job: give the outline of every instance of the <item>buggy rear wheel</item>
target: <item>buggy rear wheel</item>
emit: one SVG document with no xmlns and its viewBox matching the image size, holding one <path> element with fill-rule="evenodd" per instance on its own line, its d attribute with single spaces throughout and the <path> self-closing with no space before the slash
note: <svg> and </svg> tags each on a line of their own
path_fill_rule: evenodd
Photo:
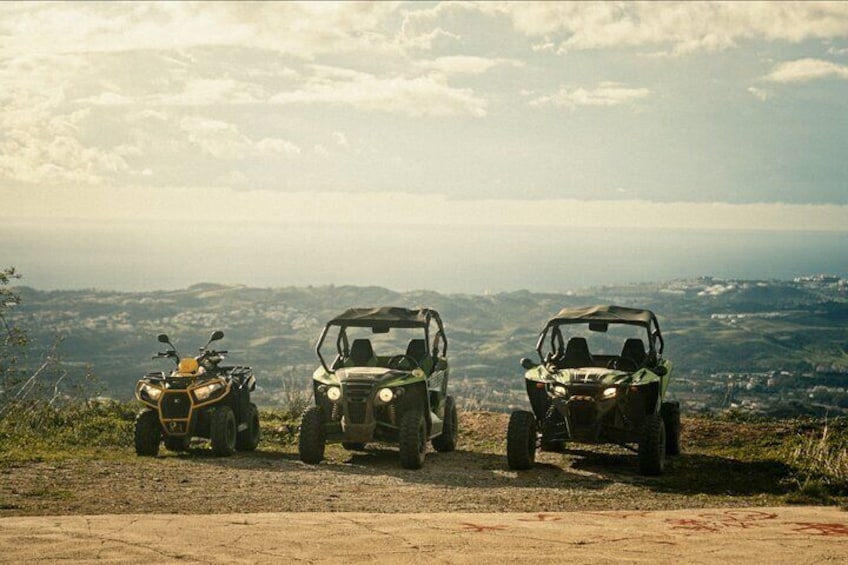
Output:
<svg viewBox="0 0 848 565">
<path fill-rule="evenodd" d="M 153 410 L 144 410 L 138 414 L 135 424 L 134 437 L 135 448 L 138 456 L 150 456 L 154 457 L 158 455 L 160 442 L 162 434 L 158 413 Z"/>
<path fill-rule="evenodd" d="M 445 397 L 445 404 L 443 426 L 443 430 L 441 434 L 433 438 L 431 442 L 434 449 L 439 452 L 449 452 L 454 451 L 457 443 L 458 427 L 458 416 L 455 401 L 452 396 Z"/>
<path fill-rule="evenodd" d="M 665 465 L 666 445 L 666 430 L 662 415 L 654 413 L 647 416 L 644 421 L 638 448 L 639 473 L 648 476 L 657 476 L 662 474 Z"/>
<path fill-rule="evenodd" d="M 324 416 L 320 406 L 312 405 L 307 408 L 302 415 L 298 443 L 299 455 L 302 462 L 309 464 L 317 464 L 324 458 L 325 443 Z"/>
<path fill-rule="evenodd" d="M 236 448 L 237 428 L 235 415 L 231 407 L 225 405 L 216 407 L 212 415 L 210 430 L 210 437 L 213 453 L 218 456 L 229 456 L 233 454 Z"/>
<path fill-rule="evenodd" d="M 530 469 L 535 461 L 537 434 L 537 427 L 534 414 L 527 411 L 515 411 L 510 416 L 507 435 L 507 459 L 508 465 L 511 469 L 520 470 Z"/>
<path fill-rule="evenodd" d="M 398 431 L 400 461 L 403 468 L 408 469 L 417 469 L 421 468 L 424 462 L 426 452 L 427 434 L 426 423 L 423 415 L 419 409 L 411 409 L 402 414 Z"/>
<path fill-rule="evenodd" d="M 254 451 L 258 445 L 260 437 L 260 426 L 258 409 L 254 403 L 250 403 L 246 420 L 247 428 L 237 434 L 236 445 L 236 449 L 240 451 Z"/>
</svg>

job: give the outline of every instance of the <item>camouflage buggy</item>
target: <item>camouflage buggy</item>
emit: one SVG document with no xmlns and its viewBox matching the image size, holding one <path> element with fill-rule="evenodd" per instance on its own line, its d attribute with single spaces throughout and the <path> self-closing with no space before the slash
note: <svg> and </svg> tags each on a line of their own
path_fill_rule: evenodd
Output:
<svg viewBox="0 0 848 565">
<path fill-rule="evenodd" d="M 613 306 L 594 306 L 562 310 L 546 323 L 535 346 L 541 363 L 522 358 L 526 388 L 532 411 L 516 411 L 511 414 L 507 438 L 507 458 L 510 469 L 528 469 L 533 465 L 537 448 L 548 451 L 562 451 L 568 442 L 617 444 L 637 452 L 639 473 L 646 475 L 660 475 L 664 468 L 665 456 L 679 454 L 680 412 L 679 403 L 664 401 L 671 374 L 671 362 L 662 358 L 664 343 L 657 319 L 651 311 Z"/>
<path fill-rule="evenodd" d="M 455 401 L 447 392 L 449 369 L 446 354 L 448 345 L 441 318 L 435 310 L 425 308 L 416 310 L 393 307 L 349 309 L 327 323 L 318 340 L 316 351 L 321 364 L 313 375 L 315 405 L 307 408 L 302 417 L 299 439 L 299 454 L 302 461 L 313 464 L 323 460 L 326 442 L 340 442 L 348 450 L 362 450 L 368 442 L 396 443 L 399 447 L 400 463 L 404 468 L 417 469 L 423 465 L 428 439 L 438 452 L 452 451 L 456 444 L 458 422 Z M 328 364 L 322 353 L 322 348 L 329 333 L 334 340 L 335 356 Z M 392 352 L 388 355 L 375 353 L 375 349 Z"/>
</svg>

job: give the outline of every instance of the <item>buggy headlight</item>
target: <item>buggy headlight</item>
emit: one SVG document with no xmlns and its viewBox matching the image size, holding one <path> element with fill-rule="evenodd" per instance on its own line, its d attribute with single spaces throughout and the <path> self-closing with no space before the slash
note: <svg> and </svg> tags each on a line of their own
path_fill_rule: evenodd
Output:
<svg viewBox="0 0 848 565">
<path fill-rule="evenodd" d="M 225 387 L 224 383 L 220 381 L 217 381 L 197 388 L 193 390 L 195 398 L 199 401 L 202 402 L 208 399 L 216 392 L 224 388 Z"/>
<path fill-rule="evenodd" d="M 162 393 L 162 389 L 147 384 L 143 384 L 140 389 L 140 394 L 143 398 L 153 402 L 157 402 Z"/>
<path fill-rule="evenodd" d="M 555 395 L 560 396 L 567 396 L 568 392 L 567 388 L 565 386 L 561 385 L 555 385 L 552 387 L 552 391 Z"/>
<path fill-rule="evenodd" d="M 394 397 L 394 392 L 389 388 L 383 388 L 378 391 L 377 396 L 379 400 L 383 403 L 389 403 Z"/>
<path fill-rule="evenodd" d="M 328 387 L 326 391 L 326 395 L 328 399 L 334 402 L 341 398 L 341 391 L 339 387 Z"/>
<path fill-rule="evenodd" d="M 615 387 L 611 387 L 603 390 L 602 394 L 603 398 L 607 399 L 615 397 L 617 393 L 617 389 Z"/>
</svg>

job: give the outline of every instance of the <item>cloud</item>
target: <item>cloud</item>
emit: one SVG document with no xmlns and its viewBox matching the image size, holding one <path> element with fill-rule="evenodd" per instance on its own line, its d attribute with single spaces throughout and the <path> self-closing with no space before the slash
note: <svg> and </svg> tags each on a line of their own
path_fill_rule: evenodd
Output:
<svg viewBox="0 0 848 565">
<path fill-rule="evenodd" d="M 848 4 L 836 2 L 524 2 L 520 3 L 479 3 L 480 12 L 507 17 L 517 31 L 531 37 L 543 38 L 538 49 L 552 49 L 555 45 L 559 52 L 579 50 L 631 47 L 669 47 L 669 54 L 682 55 L 698 51 L 717 51 L 736 46 L 741 41 L 757 39 L 796 43 L 808 39 L 831 39 L 848 37 Z"/>
<path fill-rule="evenodd" d="M 769 96 L 769 92 L 765 90 L 755 87 L 750 87 L 746 90 L 759 100 L 763 102 L 767 100 Z"/>
<path fill-rule="evenodd" d="M 486 102 L 469 89 L 454 88 L 447 84 L 446 77 L 438 72 L 414 77 L 397 76 L 379 77 L 368 73 L 323 66 L 314 66 L 315 74 L 306 79 L 304 86 L 296 90 L 281 92 L 271 97 L 271 102 L 279 104 L 324 104 L 349 106 L 361 110 L 406 114 L 413 117 L 434 117 L 464 115 L 482 117 L 486 115 Z"/>
<path fill-rule="evenodd" d="M 848 65 L 841 65 L 828 61 L 810 58 L 782 63 L 776 66 L 763 80 L 778 83 L 796 83 L 829 78 L 848 80 Z"/>
<path fill-rule="evenodd" d="M 187 140 L 204 154 L 217 158 L 238 159 L 253 156 L 269 157 L 278 156 L 290 157 L 299 155 L 301 151 L 298 146 L 286 140 L 275 138 L 265 138 L 255 141 L 242 134 L 235 125 L 220 120 L 198 117 L 188 117 L 180 120 L 180 129 L 185 133 Z"/>
<path fill-rule="evenodd" d="M 504 66 L 523 67 L 524 63 L 516 60 L 501 58 L 490 58 L 471 56 L 448 56 L 430 60 L 418 61 L 417 66 L 424 69 L 434 70 L 447 75 L 458 74 L 482 74 L 497 66 Z"/>
<path fill-rule="evenodd" d="M 590 89 L 580 87 L 571 89 L 567 88 L 562 88 L 554 94 L 538 97 L 530 101 L 528 105 L 539 107 L 547 106 L 564 107 L 574 109 L 578 107 L 609 107 L 623 105 L 630 105 L 650 95 L 651 91 L 645 88 L 631 88 L 616 82 L 602 82 L 597 87 Z"/>
</svg>

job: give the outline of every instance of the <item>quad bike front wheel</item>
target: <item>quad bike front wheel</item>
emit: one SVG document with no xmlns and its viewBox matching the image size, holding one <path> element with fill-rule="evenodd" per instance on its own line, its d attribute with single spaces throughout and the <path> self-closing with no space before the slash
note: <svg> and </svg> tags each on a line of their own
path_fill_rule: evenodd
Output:
<svg viewBox="0 0 848 565">
<path fill-rule="evenodd" d="M 530 469 L 535 461 L 537 434 L 537 427 L 534 414 L 527 411 L 515 411 L 510 416 L 507 435 L 507 459 L 508 465 L 511 469 L 520 470 Z"/>
<path fill-rule="evenodd" d="M 399 438 L 399 450 L 401 466 L 406 469 L 418 469 L 422 467 L 425 459 L 427 438 L 426 423 L 423 415 L 420 410 L 416 409 L 406 411 L 402 414 L 398 430 Z"/>
<path fill-rule="evenodd" d="M 298 446 L 300 459 L 305 463 L 312 464 L 317 464 L 324 458 L 325 444 L 324 415 L 321 407 L 313 404 L 307 408 L 302 415 L 299 435 Z"/>
<path fill-rule="evenodd" d="M 647 416 L 644 421 L 638 448 L 639 473 L 648 476 L 657 476 L 662 474 L 665 465 L 666 445 L 666 430 L 664 421 L 661 415 L 656 413 Z"/>
<path fill-rule="evenodd" d="M 249 406 L 246 420 L 247 428 L 242 431 L 238 432 L 236 440 L 236 449 L 240 451 L 254 451 L 258 445 L 260 438 L 260 426 L 258 409 L 254 403 L 250 403 Z"/>
<path fill-rule="evenodd" d="M 138 414 L 135 424 L 134 439 L 135 447 L 137 455 L 154 457 L 158 455 L 160 442 L 162 434 L 158 413 L 153 410 L 144 410 Z"/>
<path fill-rule="evenodd" d="M 210 437 L 213 453 L 218 456 L 230 456 L 235 452 L 236 448 L 237 428 L 235 415 L 231 407 L 227 406 L 218 406 L 213 411 L 210 429 Z"/>
<path fill-rule="evenodd" d="M 458 416 L 455 401 L 452 396 L 445 397 L 445 405 L 443 425 L 443 430 L 441 434 L 433 438 L 431 443 L 434 449 L 439 452 L 450 452 L 455 450 L 457 442 L 458 428 Z"/>
<path fill-rule="evenodd" d="M 680 419 L 680 406 L 678 402 L 674 401 L 662 402 L 661 409 L 661 415 L 665 424 L 666 432 L 666 455 L 676 456 L 680 454 L 680 432 L 681 428 Z"/>
</svg>

